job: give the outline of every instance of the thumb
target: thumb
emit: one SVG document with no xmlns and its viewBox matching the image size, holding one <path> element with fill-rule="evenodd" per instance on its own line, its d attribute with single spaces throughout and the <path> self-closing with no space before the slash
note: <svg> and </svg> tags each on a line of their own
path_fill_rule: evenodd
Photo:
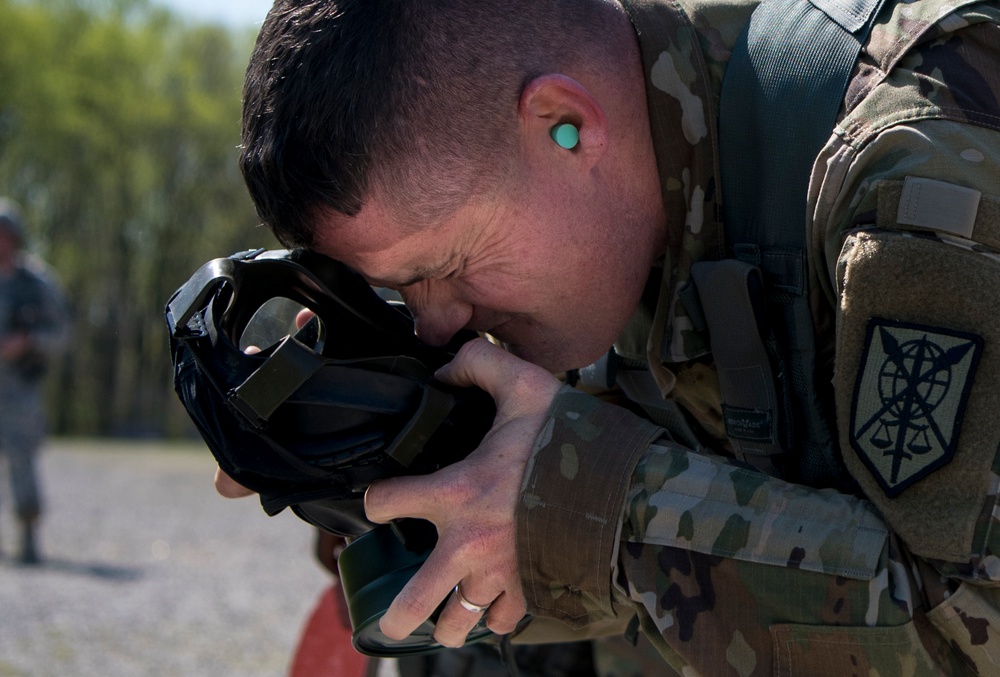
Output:
<svg viewBox="0 0 1000 677">
<path fill-rule="evenodd" d="M 219 467 L 217 467 L 215 472 L 214 483 L 215 489 L 220 495 L 226 498 L 241 498 L 253 495 L 255 492 L 245 487 L 237 482 Z"/>
<path fill-rule="evenodd" d="M 495 396 L 499 382 L 510 368 L 506 363 L 507 359 L 520 361 L 519 359 L 483 338 L 477 338 L 463 344 L 453 360 L 436 371 L 435 377 L 448 384 L 461 387 L 478 386 Z"/>
<path fill-rule="evenodd" d="M 439 380 L 452 385 L 464 387 L 478 386 L 491 395 L 497 403 L 498 408 L 512 402 L 527 405 L 542 404 L 546 407 L 561 385 L 557 379 L 543 368 L 523 360 L 484 339 L 477 338 L 464 344 L 452 361 L 438 370 L 435 375 Z"/>
</svg>

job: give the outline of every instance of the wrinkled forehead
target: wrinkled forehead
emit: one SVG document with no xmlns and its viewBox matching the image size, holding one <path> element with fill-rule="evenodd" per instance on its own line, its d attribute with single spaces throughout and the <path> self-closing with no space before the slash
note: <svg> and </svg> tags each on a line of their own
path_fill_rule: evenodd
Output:
<svg viewBox="0 0 1000 677">
<path fill-rule="evenodd" d="M 370 202 L 356 216 L 347 216 L 339 213 L 329 214 L 318 222 L 314 244 L 316 250 L 349 266 L 380 286 L 399 287 L 428 275 L 440 250 L 448 247 L 447 236 L 440 227 L 414 228 L 411 224 L 402 222 L 392 214 Z"/>
<path fill-rule="evenodd" d="M 339 260 L 343 260 L 348 257 L 383 251 L 393 247 L 413 236 L 417 229 L 409 223 L 398 218 L 391 210 L 383 207 L 379 201 L 369 200 L 356 215 L 347 215 L 334 210 L 322 210 L 317 212 L 314 243 L 314 248 L 326 255 Z"/>
</svg>

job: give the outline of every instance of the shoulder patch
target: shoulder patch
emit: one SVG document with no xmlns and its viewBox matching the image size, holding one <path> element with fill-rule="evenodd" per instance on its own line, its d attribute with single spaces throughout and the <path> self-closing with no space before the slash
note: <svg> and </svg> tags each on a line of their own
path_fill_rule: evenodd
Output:
<svg viewBox="0 0 1000 677">
<path fill-rule="evenodd" d="M 855 385 L 851 415 L 850 438 L 852 447 L 888 496 L 892 497 L 949 462 L 954 455 L 964 412 L 983 344 L 982 337 L 962 332 L 873 318 L 869 322 L 860 373 Z"/>
</svg>

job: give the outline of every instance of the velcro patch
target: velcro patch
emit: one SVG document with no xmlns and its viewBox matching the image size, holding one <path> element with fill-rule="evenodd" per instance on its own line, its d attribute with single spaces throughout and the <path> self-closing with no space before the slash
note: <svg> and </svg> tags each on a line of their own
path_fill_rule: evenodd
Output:
<svg viewBox="0 0 1000 677">
<path fill-rule="evenodd" d="M 892 497 L 949 462 L 954 455 L 964 412 L 983 344 L 981 337 L 968 333 L 872 318 L 869 322 L 859 378 L 856 383 L 852 406 L 850 436 L 852 447 L 888 496 Z"/>
</svg>

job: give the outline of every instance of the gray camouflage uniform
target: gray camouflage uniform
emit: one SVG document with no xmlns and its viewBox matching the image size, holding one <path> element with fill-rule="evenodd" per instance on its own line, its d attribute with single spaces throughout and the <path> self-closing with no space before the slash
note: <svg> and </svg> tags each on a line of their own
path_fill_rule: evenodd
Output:
<svg viewBox="0 0 1000 677">
<path fill-rule="evenodd" d="M 16 513 L 23 520 L 33 520 L 42 512 L 42 504 L 35 462 L 36 452 L 44 437 L 45 422 L 40 379 L 48 359 L 65 345 L 67 329 L 65 304 L 61 292 L 41 263 L 23 255 L 14 272 L 6 277 L 0 276 L 0 338 L 16 333 L 27 333 L 31 342 L 29 353 L 13 363 L 0 358 L 0 453 L 7 462 Z"/>
<path fill-rule="evenodd" d="M 886 4 L 856 66 L 837 124 L 814 166 L 808 197 L 809 282 L 819 361 L 832 364 L 832 401 L 842 464 L 859 489 L 819 488 L 785 482 L 730 461 L 717 373 L 706 343 L 678 300 L 693 264 L 719 251 L 723 238 L 717 177 L 716 111 L 725 61 L 754 4 L 745 2 L 633 0 L 625 3 L 639 36 L 647 75 L 647 92 L 672 245 L 616 351 L 631 365 L 641 364 L 661 402 L 653 422 L 570 387 L 556 398 L 525 475 L 518 515 L 518 558 L 530 614 L 575 628 L 621 627 L 633 614 L 666 661 L 682 675 L 1000 675 L 1000 515 L 996 506 L 1000 487 L 1000 324 L 994 302 L 1000 295 L 1000 9 L 995 1 L 919 0 Z"/>
</svg>

